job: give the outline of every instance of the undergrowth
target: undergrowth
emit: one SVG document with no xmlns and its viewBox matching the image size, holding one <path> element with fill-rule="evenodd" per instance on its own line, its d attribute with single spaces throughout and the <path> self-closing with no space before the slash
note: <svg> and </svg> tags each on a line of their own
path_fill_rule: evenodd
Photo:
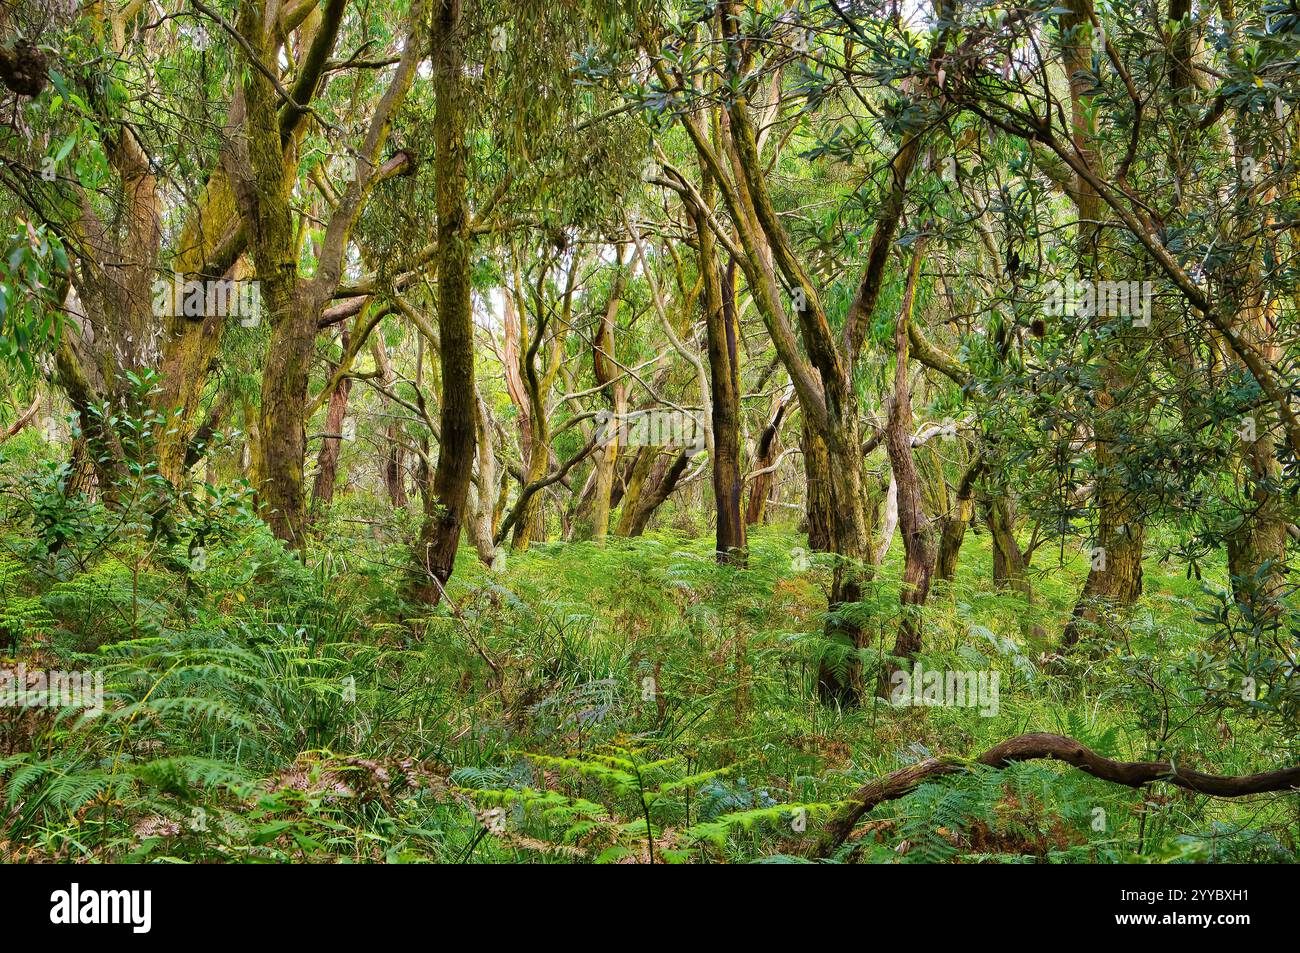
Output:
<svg viewBox="0 0 1300 953">
<path fill-rule="evenodd" d="M 748 569 L 717 565 L 708 540 L 665 531 L 634 540 L 536 546 L 489 573 L 464 546 L 445 604 L 435 609 L 405 603 L 392 582 L 408 551 L 400 525 L 380 534 L 344 520 L 322 521 L 304 566 L 228 499 L 220 530 L 209 529 L 200 567 L 189 539 L 121 533 L 92 552 L 71 554 L 31 546 L 33 520 L 65 517 L 11 506 L 0 539 L 0 644 L 5 666 L 102 672 L 105 710 L 8 708 L 0 728 L 0 859 L 94 861 L 804 862 L 826 820 L 861 783 L 934 754 L 972 756 L 1006 738 L 1031 729 L 1069 734 L 1110 758 L 1164 758 L 1226 775 L 1262 771 L 1296 759 L 1290 695 L 1276 690 L 1239 705 L 1230 689 L 1241 676 L 1205 646 L 1232 621 L 1220 618 L 1222 578 L 1189 579 L 1179 566 L 1150 559 L 1143 602 L 1094 636 L 1093 649 L 1064 671 L 1045 666 L 1042 632 L 1060 631 L 1086 569 L 1084 554 L 1038 554 L 1032 603 L 992 585 L 988 537 L 969 535 L 956 581 L 936 588 L 925 614 L 925 668 L 998 672 L 1000 702 L 991 717 L 969 707 L 896 707 L 878 700 L 847 711 L 818 702 L 815 687 L 832 566 L 820 557 L 801 558 L 803 539 L 776 526 L 754 532 Z M 1162 786 L 1130 791 L 1049 762 L 940 778 L 870 812 L 831 860 L 894 863 L 1295 860 L 1298 809 L 1294 795 L 1218 801 Z M 879 664 L 898 624 L 897 546 L 854 611 L 874 638 L 860 654 L 866 668 Z M 94 523 L 105 511 L 63 499 L 63 510 Z M 1256 673 L 1274 685 L 1281 676 L 1263 652 Z"/>
</svg>

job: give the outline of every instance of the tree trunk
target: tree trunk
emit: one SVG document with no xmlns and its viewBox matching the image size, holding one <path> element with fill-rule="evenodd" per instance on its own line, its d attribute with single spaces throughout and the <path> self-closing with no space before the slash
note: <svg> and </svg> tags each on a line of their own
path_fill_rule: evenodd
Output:
<svg viewBox="0 0 1300 953">
<path fill-rule="evenodd" d="M 1238 526 L 1229 533 L 1226 542 L 1229 571 L 1235 600 L 1262 615 L 1275 614 L 1280 608 L 1278 601 L 1285 591 L 1287 531 L 1281 503 L 1274 489 L 1280 482 L 1281 466 L 1276 456 L 1276 440 L 1270 432 L 1258 432 L 1254 441 L 1243 440 L 1241 450 L 1245 511 Z"/>
<path fill-rule="evenodd" d="M 619 447 L 618 436 L 626 411 L 626 386 L 617 379 L 619 375 L 615 361 L 615 344 L 614 331 L 618 309 L 621 302 L 626 283 L 626 271 L 622 268 L 623 247 L 619 245 L 618 252 L 620 267 L 592 349 L 594 374 L 611 406 L 613 416 L 606 429 L 606 439 L 599 452 L 595 466 L 591 515 L 591 539 L 602 543 L 608 534 L 611 496 Z"/>
<path fill-rule="evenodd" d="M 324 434 L 317 462 L 318 470 L 313 488 L 312 509 L 314 514 L 323 506 L 328 506 L 332 501 L 335 490 L 337 470 L 342 446 L 341 434 L 344 424 L 352 381 L 351 377 L 344 376 L 338 383 L 329 399 L 324 427 Z M 342 347 L 345 354 L 348 346 L 348 334 L 346 330 L 342 334 Z"/>
<path fill-rule="evenodd" d="M 788 404 L 788 397 L 784 395 L 775 399 L 772 413 L 757 442 L 753 465 L 756 475 L 751 478 L 748 503 L 746 508 L 745 521 L 747 525 L 757 525 L 763 522 L 776 474 L 771 470 L 779 454 L 780 430 Z"/>
<path fill-rule="evenodd" d="M 689 465 L 689 459 L 683 450 L 675 455 L 660 479 L 641 492 L 638 504 L 627 533 L 628 537 L 636 537 L 643 534 L 651 518 L 660 505 L 665 502 L 676 488 L 677 484 Z"/>
<path fill-rule="evenodd" d="M 1106 605 L 1130 606 L 1140 595 L 1142 582 L 1141 558 L 1144 533 L 1143 515 L 1127 489 L 1123 460 L 1114 452 L 1123 434 L 1117 432 L 1117 406 L 1131 399 L 1134 376 L 1124 364 L 1132 347 L 1124 334 L 1105 348 L 1106 359 L 1100 371 L 1101 385 L 1096 394 L 1094 432 L 1098 518 L 1099 529 L 1088 578 L 1059 644 L 1063 650 L 1076 644 L 1086 624 L 1095 622 Z M 1086 103 L 1093 87 L 1088 75 L 1092 58 L 1088 36 L 1080 34 L 1062 47 L 1063 57 L 1070 76 L 1071 119 L 1074 146 L 1088 167 L 1103 169 L 1098 151 L 1096 122 Z M 1101 263 L 1096 245 L 1102 206 L 1100 195 L 1084 178 L 1078 175 L 1072 195 L 1079 219 L 1077 242 L 1080 258 L 1091 261 L 1095 272 Z M 1062 19 L 1063 28 L 1091 25 L 1093 0 L 1067 0 L 1072 15 Z"/>
<path fill-rule="evenodd" d="M 619 448 L 618 423 L 625 416 L 624 388 L 620 385 L 614 385 L 614 415 L 605 441 L 596 460 L 590 515 L 592 541 L 603 542 L 608 534 L 612 492 Z"/>
<path fill-rule="evenodd" d="M 490 432 L 490 420 L 485 402 L 476 389 L 475 393 L 478 467 L 474 479 L 471 510 L 472 514 L 467 521 L 467 533 L 470 537 L 482 562 L 491 568 L 496 558 L 496 550 L 493 542 L 495 529 L 494 506 L 496 495 L 496 458 Z"/>
<path fill-rule="evenodd" d="M 694 217 L 704 289 L 704 306 L 710 376 L 712 415 L 712 480 L 716 513 L 716 551 L 719 561 L 745 565 L 747 560 L 746 524 L 741 515 L 741 491 L 739 423 L 741 414 L 738 351 L 739 328 L 735 304 L 735 263 L 730 263 L 724 275 L 718 276 L 714 236 L 702 213 L 697 212 Z"/>
<path fill-rule="evenodd" d="M 543 407 L 540 411 L 529 415 L 531 431 L 524 485 L 536 482 L 547 475 L 549 463 L 550 439 L 549 428 Z M 514 527 L 512 548 L 517 551 L 525 551 L 528 547 L 530 540 L 539 530 L 540 506 L 543 494 L 535 493 L 528 498 L 523 511 Z M 537 387 L 535 376 L 531 374 L 530 387 Z M 540 405 L 542 400 L 538 394 L 535 404 Z"/>
<path fill-rule="evenodd" d="M 623 537 L 629 536 L 647 480 L 651 475 L 660 456 L 658 448 L 652 447 L 639 447 L 626 482 L 626 488 L 622 498 L 622 508 L 619 521 L 614 534 Z"/>
<path fill-rule="evenodd" d="M 398 420 L 390 420 L 385 427 L 385 447 L 382 467 L 384 483 L 390 502 L 395 509 L 404 509 L 408 502 L 405 485 L 404 462 L 404 450 L 400 440 L 402 429 Z M 395 384 L 396 376 L 391 365 L 386 346 L 381 336 L 374 336 L 371 341 L 371 350 L 384 388 L 391 390 Z M 384 406 L 390 414 L 394 406 L 384 397 Z"/>
<path fill-rule="evenodd" d="M 1281 608 L 1279 600 L 1286 590 L 1287 515 L 1280 491 L 1282 467 L 1277 457 L 1278 443 L 1275 417 L 1261 409 L 1238 429 L 1242 512 L 1238 524 L 1227 534 L 1226 545 L 1234 599 L 1260 616 L 1274 616 Z M 1278 189 L 1270 186 L 1261 194 L 1247 196 L 1253 214 L 1243 215 L 1237 226 L 1237 242 L 1251 251 L 1248 267 L 1227 277 L 1222 297 L 1235 305 L 1237 334 L 1271 364 L 1278 367 L 1284 359 L 1283 348 L 1269 338 L 1280 325 L 1277 300 L 1263 292 L 1265 243 L 1260 236 L 1272 225 L 1275 217 L 1270 211 Z M 1238 168 L 1254 143 L 1238 140 L 1236 160 Z"/>
<path fill-rule="evenodd" d="M 284 104 L 280 88 L 256 67 L 273 58 L 280 43 L 257 4 L 242 4 L 237 26 L 244 63 L 242 91 L 245 105 L 243 135 L 233 137 L 228 167 L 272 329 L 261 390 L 259 503 L 275 536 L 301 552 L 306 546 L 306 497 L 303 477 L 308 377 L 321 313 L 342 281 L 351 233 L 376 182 L 403 169 L 410 159 L 403 152 L 380 164 L 393 114 L 406 98 L 423 52 L 417 38 L 423 18 L 422 3 L 412 4 L 400 62 L 369 120 L 355 175 L 333 208 L 317 251 L 316 269 L 310 280 L 298 278 L 299 248 L 294 222 L 294 183 L 298 169 L 296 150 L 284 151 L 286 129 L 303 110 Z M 299 91 L 302 81 L 314 85 L 320 74 L 315 58 L 327 58 L 335 42 L 331 34 L 322 46 L 311 45 L 313 65 L 303 70 L 293 91 L 306 97 L 310 90 Z M 341 18 L 344 3 L 330 0 L 327 9 Z"/>
<path fill-rule="evenodd" d="M 423 522 L 416 546 L 413 594 L 418 600 L 436 606 L 453 569 L 466 509 L 476 447 L 474 357 L 470 262 L 471 241 L 466 158 L 465 75 L 461 46 L 463 32 L 461 0 L 438 0 L 434 8 L 432 53 L 435 103 L 434 128 L 434 160 L 438 222 L 437 249 L 441 390 L 439 455 L 431 493 L 426 495 Z"/>
<path fill-rule="evenodd" d="M 1015 534 L 1015 514 L 1013 504 L 1005 487 L 999 486 L 991 491 L 990 497 L 985 504 L 985 518 L 991 534 L 993 543 L 993 582 L 997 589 L 1011 589 L 1028 595 L 1028 581 L 1026 575 L 1026 561 Z"/>
<path fill-rule="evenodd" d="M 77 437 L 73 442 L 64 492 L 69 497 L 83 495 L 90 501 L 94 501 L 97 494 L 97 481 L 96 470 L 88 448 L 86 437 Z"/>
<path fill-rule="evenodd" d="M 164 319 L 160 385 L 153 402 L 157 412 L 172 415 L 172 423 L 158 438 L 157 456 L 160 475 L 174 483 L 183 476 L 190 435 L 209 374 L 229 321 L 225 315 L 211 314 L 198 321 L 176 313 Z M 235 101 L 227 114 L 226 136 L 216 164 L 211 169 L 198 200 L 183 224 L 172 269 L 181 275 L 207 278 L 238 276 L 235 267 L 249 240 L 248 221 L 240 222 L 240 198 L 228 168 L 238 162 L 244 136 L 238 120 L 242 105 Z M 304 52 L 291 94 L 295 102 L 306 106 L 318 91 L 346 11 L 346 0 L 326 0 L 315 15 L 276 25 L 298 29 L 298 49 Z M 307 108 L 280 110 L 278 128 L 283 155 L 293 157 L 310 126 Z"/>
<path fill-rule="evenodd" d="M 514 321 L 507 320 L 507 335 L 513 335 L 519 346 L 507 348 L 506 354 L 515 353 L 517 368 L 514 374 L 507 374 L 508 389 L 522 402 L 520 417 L 521 446 L 526 466 L 523 483 L 525 487 L 547 476 L 552 454 L 550 424 L 547 399 L 561 362 L 564 329 L 570 324 L 572 300 L 578 268 L 576 263 L 569 269 L 560 330 L 552 334 L 550 348 L 543 367 L 538 367 L 538 356 L 543 348 L 550 323 L 548 309 L 538 299 L 532 336 L 527 335 L 526 317 L 521 296 L 519 309 Z M 514 528 L 512 547 L 518 551 L 526 551 L 531 538 L 543 535 L 542 506 L 544 498 L 539 492 L 526 497 Z"/>
<path fill-rule="evenodd" d="M 263 294 L 269 299 L 273 325 L 272 337 L 262 383 L 259 432 L 261 437 L 259 499 L 263 516 L 277 538 L 299 551 L 305 548 L 306 503 L 303 477 L 306 437 L 303 417 L 308 391 L 309 364 L 317 329 L 314 315 L 302 316 L 309 310 L 286 282 L 263 279 Z"/>
<path fill-rule="evenodd" d="M 1099 494 L 1099 521 L 1097 543 L 1091 554 L 1091 567 L 1084 588 L 1062 635 L 1060 648 L 1067 651 L 1078 642 L 1088 627 L 1096 624 L 1107 606 L 1127 606 L 1135 603 L 1142 591 L 1142 557 L 1144 529 L 1141 515 L 1126 498 L 1124 490 L 1108 478 Z M 1113 455 L 1108 451 L 1102 451 L 1100 444 L 1097 455 L 1099 466 L 1114 465 Z"/>
<path fill-rule="evenodd" d="M 955 576 L 959 552 L 974 512 L 974 483 L 984 465 L 983 457 L 977 454 L 970 462 L 964 471 L 957 487 L 951 511 L 943 521 L 936 570 L 937 578 L 945 582 L 951 582 Z"/>
<path fill-rule="evenodd" d="M 832 546 L 830 486 L 830 462 L 825 443 L 805 419 L 802 424 L 801 436 L 806 482 L 806 508 L 802 530 L 807 533 L 809 549 L 814 552 L 827 552 Z"/>
<path fill-rule="evenodd" d="M 915 301 L 916 288 L 925 241 L 923 237 L 916 242 L 895 333 L 896 363 L 894 396 L 890 409 L 886 439 L 894 480 L 897 486 L 898 520 L 905 553 L 905 559 L 900 598 L 902 617 L 892 654 L 896 659 L 911 659 L 922 647 L 921 608 L 927 600 L 935 557 L 935 549 L 932 526 L 924 510 L 921 488 L 912 451 L 912 407 L 909 383 L 909 338 L 908 327 Z M 881 695 L 887 692 L 888 679 L 882 675 Z"/>
<path fill-rule="evenodd" d="M 818 676 L 819 695 L 823 700 L 856 705 L 863 693 L 859 652 L 867 647 L 866 634 L 856 622 L 839 614 L 847 605 L 861 601 L 863 586 L 873 572 L 870 557 L 870 538 L 866 518 L 866 499 L 862 476 L 861 436 L 856 406 L 840 406 L 826 447 L 829 475 L 830 551 L 836 554 L 826 631 L 827 639 L 849 654 L 837 659 L 834 652 L 823 657 Z"/>
</svg>

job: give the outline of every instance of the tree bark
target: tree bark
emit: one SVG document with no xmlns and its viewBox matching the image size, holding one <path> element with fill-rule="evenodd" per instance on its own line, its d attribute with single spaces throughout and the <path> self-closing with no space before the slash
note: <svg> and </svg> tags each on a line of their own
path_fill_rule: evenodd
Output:
<svg viewBox="0 0 1300 953">
<path fill-rule="evenodd" d="M 993 581 L 996 588 L 1001 589 L 1009 588 L 1029 596 L 1026 561 L 1015 534 L 1016 519 L 1013 503 L 1005 486 L 996 486 L 989 489 L 989 497 L 984 504 L 985 518 L 993 540 Z"/>
<path fill-rule="evenodd" d="M 494 543 L 494 509 L 497 473 L 496 460 L 490 430 L 490 419 L 486 405 L 476 387 L 476 429 L 478 437 L 477 452 L 478 466 L 474 478 L 471 496 L 471 514 L 466 523 L 466 530 L 483 565 L 491 567 L 496 559 L 496 549 Z"/>
<path fill-rule="evenodd" d="M 974 513 L 974 489 L 976 479 L 985 466 L 983 456 L 976 453 L 963 472 L 957 487 L 951 511 L 943 521 L 938 556 L 936 562 L 936 575 L 941 581 L 951 582 L 955 575 L 960 550 L 967 529 Z"/>
<path fill-rule="evenodd" d="M 1090 570 L 1084 587 L 1060 640 L 1060 650 L 1069 650 L 1078 643 L 1087 630 L 1099 621 L 1107 607 L 1132 605 L 1142 592 L 1142 557 L 1145 532 L 1142 513 L 1127 490 L 1119 470 L 1121 462 L 1111 448 L 1112 435 L 1106 425 L 1099 425 L 1096 445 L 1098 522 L 1097 545 L 1092 548 Z M 1098 394 L 1099 403 L 1113 399 L 1109 393 Z M 1110 407 L 1102 406 L 1103 417 Z"/>
<path fill-rule="evenodd" d="M 813 429 L 805 418 L 802 423 L 801 434 L 806 487 L 805 514 L 802 530 L 807 533 L 809 549 L 814 552 L 828 552 L 832 545 L 832 507 L 829 490 L 830 476 L 830 462 L 824 441 Z"/>
<path fill-rule="evenodd" d="M 343 429 L 352 382 L 352 377 L 344 376 L 338 382 L 330 396 L 327 407 L 324 435 L 318 455 L 317 464 L 318 469 L 312 492 L 312 510 L 317 513 L 321 507 L 330 505 L 335 491 L 338 464 L 342 447 L 341 433 Z M 348 333 L 345 329 L 342 334 L 341 345 L 345 354 L 348 347 Z"/>
<path fill-rule="evenodd" d="M 921 488 L 913 455 L 912 438 L 913 417 L 909 380 L 909 339 L 908 326 L 911 320 L 925 239 L 921 237 L 915 245 L 895 332 L 896 365 L 894 394 L 887 425 L 886 439 L 894 482 L 897 487 L 898 519 L 905 555 L 900 601 L 902 616 L 892 654 L 895 658 L 909 659 L 922 648 L 921 608 L 927 600 L 936 553 L 931 522 L 924 511 Z M 887 694 L 888 666 L 880 682 L 880 694 Z"/>
<path fill-rule="evenodd" d="M 619 374 L 615 360 L 615 344 L 614 331 L 618 309 L 626 286 L 626 272 L 622 265 L 623 249 L 619 245 L 618 252 L 620 266 L 592 348 L 594 374 L 610 405 L 613 417 L 606 429 L 606 439 L 600 449 L 595 466 L 592 507 L 590 513 L 592 541 L 603 542 L 609 531 L 610 504 L 616 463 L 618 457 L 620 424 L 626 414 L 626 387 L 618 378 Z"/>
<path fill-rule="evenodd" d="M 438 319 L 441 375 L 440 444 L 432 491 L 425 498 L 423 522 L 416 546 L 413 596 L 420 601 L 436 606 L 452 573 L 464 519 L 476 447 L 474 355 L 470 262 L 471 241 L 468 187 L 465 104 L 467 92 L 461 44 L 463 40 L 462 0 L 436 0 L 433 19 L 434 150 L 437 214 Z"/>
<path fill-rule="evenodd" d="M 615 535 L 622 537 L 631 536 L 630 530 L 634 522 L 642 494 L 646 487 L 646 482 L 653 472 L 660 457 L 659 449 L 654 447 L 639 447 L 626 481 L 626 488 L 622 496 L 620 518 L 615 530 Z"/>
<path fill-rule="evenodd" d="M 404 449 L 401 442 L 402 427 L 398 420 L 390 419 L 384 430 L 385 441 L 382 462 L 383 480 L 390 502 L 395 509 L 404 509 L 408 502 L 405 484 Z M 396 379 L 385 343 L 381 336 L 371 338 L 371 350 L 384 388 L 390 390 L 394 387 Z M 394 411 L 394 405 L 385 396 L 384 405 L 389 415 Z"/>
<path fill-rule="evenodd" d="M 774 399 L 774 406 L 768 422 L 761 434 L 755 448 L 753 465 L 755 474 L 750 481 L 749 497 L 745 515 L 745 523 L 750 526 L 761 524 L 766 516 L 766 507 L 772 492 L 776 474 L 772 469 L 778 456 L 780 448 L 780 429 L 790 400 L 786 394 Z"/>
<path fill-rule="evenodd" d="M 1100 371 L 1100 386 L 1095 395 L 1094 435 L 1098 518 L 1098 535 L 1089 575 L 1061 639 L 1059 648 L 1067 650 L 1077 643 L 1086 625 L 1096 622 L 1107 606 L 1128 606 L 1141 594 L 1142 579 L 1143 513 L 1128 488 L 1124 461 L 1116 450 L 1122 443 L 1117 417 L 1119 406 L 1131 398 L 1135 379 L 1125 362 L 1131 346 L 1122 335 L 1106 349 L 1106 359 Z M 1100 171 L 1102 159 L 1098 152 L 1095 119 L 1087 106 L 1092 84 L 1087 75 L 1091 62 L 1090 37 L 1080 34 L 1062 45 L 1063 60 L 1070 77 L 1071 120 L 1074 149 L 1084 165 Z M 1078 217 L 1078 247 L 1081 258 L 1092 261 L 1094 274 L 1101 263 L 1097 247 L 1102 200 L 1098 189 L 1085 177 L 1078 174 L 1072 194 Z M 1071 15 L 1062 19 L 1063 29 L 1091 26 L 1093 0 L 1067 0 Z"/>
<path fill-rule="evenodd" d="M 654 513 L 672 494 L 689 464 L 689 459 L 684 451 L 679 451 L 672 459 L 662 477 L 647 488 L 642 490 L 634 515 L 629 526 L 627 535 L 632 538 L 642 535 Z"/>
<path fill-rule="evenodd" d="M 698 211 L 693 217 L 699 249 L 699 260 L 703 277 L 704 305 L 711 392 L 712 451 L 712 482 L 716 514 L 715 550 L 719 561 L 745 565 L 747 561 L 746 524 L 741 515 L 741 491 L 739 423 L 741 414 L 738 348 L 739 327 L 735 303 L 735 263 L 731 262 L 723 276 L 718 274 L 714 236 L 703 214 Z M 712 189 L 706 189 L 705 200 L 709 200 Z"/>
<path fill-rule="evenodd" d="M 1280 600 L 1286 590 L 1286 557 L 1288 513 L 1280 488 L 1282 475 L 1276 417 L 1263 411 L 1244 421 L 1238 449 L 1241 516 L 1226 538 L 1228 565 L 1235 600 L 1260 618 L 1276 616 L 1281 609 Z M 1237 314 L 1234 325 L 1241 339 L 1275 367 L 1284 359 L 1284 349 L 1270 337 L 1280 325 L 1277 300 L 1266 295 L 1264 269 L 1265 243 L 1260 237 L 1275 221 L 1270 211 L 1277 189 L 1270 186 L 1262 195 L 1248 195 L 1249 212 L 1234 223 L 1234 242 L 1250 254 L 1246 268 L 1232 271 L 1224 280 L 1223 297 Z M 1237 167 L 1251 151 L 1252 142 L 1237 141 Z"/>
</svg>

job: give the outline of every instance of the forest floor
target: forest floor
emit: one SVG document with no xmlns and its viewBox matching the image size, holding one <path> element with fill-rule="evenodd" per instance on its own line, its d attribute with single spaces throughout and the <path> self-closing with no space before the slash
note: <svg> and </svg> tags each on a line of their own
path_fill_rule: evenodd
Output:
<svg viewBox="0 0 1300 953">
<path fill-rule="evenodd" d="M 936 753 L 971 757 L 1026 730 L 1062 733 L 1120 760 L 1166 760 L 1226 775 L 1267 770 L 1284 762 L 1289 743 L 1265 721 L 1214 708 L 1197 675 L 1195 646 L 1204 642 L 1223 568 L 1207 565 L 1203 582 L 1151 545 L 1141 603 L 1091 640 L 1090 651 L 1062 667 L 1041 664 L 1068 616 L 1088 566 L 1083 552 L 1036 552 L 1033 605 L 993 584 L 988 534 L 969 533 L 955 582 L 937 585 L 925 610 L 924 670 L 997 674 L 997 693 L 970 704 L 895 706 L 878 700 L 843 710 L 818 702 L 814 686 L 831 574 L 824 556 L 805 561 L 799 535 L 774 527 L 753 532 L 748 570 L 717 566 L 709 533 L 661 532 L 630 541 L 536 545 L 489 573 L 464 546 L 443 607 L 416 612 L 397 591 L 408 553 L 398 534 L 360 506 L 337 509 L 303 567 L 253 524 L 210 549 L 203 572 L 178 573 L 157 550 L 120 544 L 77 560 L 34 561 L 17 533 L 0 538 L 0 646 L 8 668 L 103 671 L 106 710 L 93 718 L 74 710 L 23 709 L 0 725 L 0 860 L 646 862 L 652 841 L 655 862 L 804 860 L 832 812 L 861 783 Z M 1294 794 L 1221 801 L 1161 785 L 1134 791 L 1047 761 L 941 778 L 871 812 L 833 858 L 863 862 L 1128 862 L 1295 860 L 1299 812 Z M 880 645 L 892 645 L 898 617 L 898 544 L 853 612 Z"/>
</svg>

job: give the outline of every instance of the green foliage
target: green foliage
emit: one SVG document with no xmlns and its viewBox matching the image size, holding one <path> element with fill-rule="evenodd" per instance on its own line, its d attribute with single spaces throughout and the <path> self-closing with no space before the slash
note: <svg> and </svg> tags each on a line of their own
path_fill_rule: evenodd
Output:
<svg viewBox="0 0 1300 953">
<path fill-rule="evenodd" d="M 62 331 L 62 309 L 56 291 L 61 275 L 68 267 L 67 255 L 58 236 L 44 225 L 21 222 L 22 227 L 18 232 L 6 235 L 0 253 L 0 365 L 18 365 L 28 376 L 36 372 L 36 361 L 54 351 Z"/>
</svg>

